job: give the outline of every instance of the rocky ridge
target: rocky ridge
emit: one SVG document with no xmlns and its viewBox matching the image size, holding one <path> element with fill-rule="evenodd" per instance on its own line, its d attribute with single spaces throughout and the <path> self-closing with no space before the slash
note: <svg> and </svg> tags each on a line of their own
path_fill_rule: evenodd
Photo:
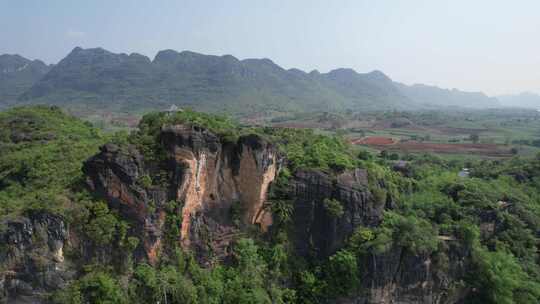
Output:
<svg viewBox="0 0 540 304">
<path fill-rule="evenodd" d="M 177 244 L 186 250 L 193 252 L 201 264 L 211 268 L 216 261 L 227 262 L 231 247 L 248 226 L 256 226 L 263 235 L 273 229 L 272 200 L 269 193 L 286 161 L 275 144 L 258 135 L 244 135 L 231 142 L 204 128 L 188 124 L 162 125 L 157 139 L 164 155 L 159 161 L 146 157 L 136 146 L 109 143 L 101 147 L 100 152 L 86 161 L 83 168 L 88 186 L 92 193 L 106 200 L 110 208 L 131 224 L 129 234 L 138 237 L 141 241 L 133 253 L 137 260 L 157 264 L 166 250 L 169 225 L 167 219 L 171 214 L 179 219 Z M 342 249 L 357 227 L 378 227 L 385 211 L 395 207 L 394 198 L 388 194 L 383 200 L 377 199 L 370 189 L 369 171 L 363 167 L 329 172 L 313 169 L 296 169 L 285 190 L 293 205 L 292 224 L 293 243 L 296 254 L 308 258 L 324 259 Z M 397 246 L 383 253 L 369 252 L 359 267 L 363 276 L 355 297 L 337 299 L 336 303 L 455 303 L 467 292 L 456 288 L 451 283 L 463 277 L 469 252 L 450 242 L 446 243 L 450 268 L 438 265 L 440 258 L 431 254 L 416 254 Z M 4 299 L 39 303 L 45 301 L 41 294 L 63 287 L 76 272 L 63 253 L 66 247 L 75 247 L 80 242 L 62 218 L 45 213 L 36 213 L 8 222 L 8 231 L 1 235 L 7 247 L 1 263 L 7 266 L 0 279 Z M 341 204 L 341 212 L 332 212 L 326 205 L 327 200 L 335 200 Z M 379 180 L 379 187 L 385 187 L 384 180 Z"/>
</svg>

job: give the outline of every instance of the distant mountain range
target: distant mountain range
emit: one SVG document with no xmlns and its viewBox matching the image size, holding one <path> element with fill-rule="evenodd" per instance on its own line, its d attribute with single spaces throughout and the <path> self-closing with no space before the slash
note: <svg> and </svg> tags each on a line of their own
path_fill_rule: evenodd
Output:
<svg viewBox="0 0 540 304">
<path fill-rule="evenodd" d="M 509 107 L 520 107 L 540 109 L 540 95 L 533 93 L 529 92 L 525 92 L 520 94 L 514 95 L 503 95 L 496 97 L 500 102 L 502 106 Z"/>
<path fill-rule="evenodd" d="M 0 104 L 6 105 L 36 103 L 56 104 L 77 109 L 96 109 L 100 110 L 138 112 L 167 108 L 172 104 L 207 111 L 225 111 L 235 113 L 251 113 L 263 111 L 334 111 L 404 110 L 449 107 L 499 107 L 498 100 L 484 94 L 442 89 L 433 86 L 419 85 L 409 86 L 395 82 L 382 72 L 358 73 L 351 69 L 337 69 L 324 74 L 314 71 L 307 73 L 297 69 L 284 69 L 268 59 L 250 59 L 240 60 L 230 55 L 219 56 L 205 55 L 188 51 L 178 52 L 171 50 L 160 51 L 153 60 L 139 54 L 116 54 L 100 48 L 84 49 L 77 47 L 56 65 L 47 65 L 38 60 L 31 61 L 17 55 L 0 55 Z"/>
<path fill-rule="evenodd" d="M 497 98 L 487 96 L 481 92 L 466 92 L 455 89 L 442 89 L 434 86 L 430 86 L 422 84 L 417 84 L 409 86 L 398 83 L 395 85 L 409 98 L 424 107 L 456 107 L 489 108 L 497 107 L 500 105 Z"/>
<path fill-rule="evenodd" d="M 5 105 L 8 101 L 15 102 L 19 96 L 29 89 L 47 74 L 47 72 L 52 68 L 41 61 L 37 60 L 32 61 L 18 55 L 0 55 L 0 103 Z"/>
</svg>

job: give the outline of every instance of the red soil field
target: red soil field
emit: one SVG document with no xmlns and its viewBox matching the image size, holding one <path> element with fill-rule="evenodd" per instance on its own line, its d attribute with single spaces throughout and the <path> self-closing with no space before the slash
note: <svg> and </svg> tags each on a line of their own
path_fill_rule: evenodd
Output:
<svg viewBox="0 0 540 304">
<path fill-rule="evenodd" d="M 397 150 L 407 152 L 423 152 L 446 153 L 465 154 L 467 153 L 480 155 L 504 157 L 513 155 L 508 148 L 494 144 L 457 144 L 435 143 L 429 143 L 413 141 L 408 141 L 396 143 L 391 138 L 383 137 L 367 137 L 364 138 L 350 140 L 352 144 L 358 144 L 371 146 L 378 149 Z"/>
<path fill-rule="evenodd" d="M 423 143 L 419 142 L 410 141 L 398 144 L 396 148 L 401 150 L 414 152 L 417 151 L 426 151 L 440 153 L 465 153 L 478 154 L 492 156 L 509 156 L 511 155 L 510 151 L 499 146 L 494 144 L 449 144 L 427 143 Z"/>
<path fill-rule="evenodd" d="M 394 139 L 387 137 L 371 136 L 369 137 L 361 138 L 357 139 L 353 139 L 351 142 L 352 144 L 367 145 L 391 145 L 395 143 Z"/>
</svg>

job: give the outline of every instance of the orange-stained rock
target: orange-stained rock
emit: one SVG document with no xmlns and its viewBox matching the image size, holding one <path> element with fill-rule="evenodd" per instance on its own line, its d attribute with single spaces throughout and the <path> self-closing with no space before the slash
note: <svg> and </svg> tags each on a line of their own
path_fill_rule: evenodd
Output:
<svg viewBox="0 0 540 304">
<path fill-rule="evenodd" d="M 165 165 L 146 162 L 141 154 L 132 148 L 121 148 L 111 144 L 103 146 L 100 153 L 87 161 L 83 169 L 87 176 L 89 186 L 106 198 L 110 206 L 117 209 L 137 224 L 134 228 L 142 238 L 142 245 L 147 259 L 151 262 L 156 262 L 159 258 L 165 219 L 165 210 L 168 203 L 172 201 L 182 202 L 179 242 L 184 248 L 201 245 L 192 243 L 192 235 L 199 233 L 197 228 L 191 228 L 194 221 L 200 225 L 205 221 L 210 221 L 214 231 L 230 231 L 226 234 L 231 235 L 232 223 L 224 216 L 234 203 L 239 203 L 244 211 L 242 218 L 244 223 L 259 225 L 264 232 L 272 223 L 272 217 L 266 205 L 266 201 L 268 189 L 279 170 L 281 159 L 275 147 L 256 135 L 241 136 L 237 143 L 222 142 L 218 136 L 204 129 L 187 125 L 163 126 L 160 137 L 161 143 L 168 156 Z M 167 172 L 170 179 L 167 186 L 157 185 L 146 188 L 138 181 L 144 175 L 153 176 L 158 168 Z M 221 226 L 231 226 L 231 228 L 218 228 Z M 194 235 L 198 242 L 201 237 Z M 215 236 L 223 234 L 216 232 Z"/>
</svg>

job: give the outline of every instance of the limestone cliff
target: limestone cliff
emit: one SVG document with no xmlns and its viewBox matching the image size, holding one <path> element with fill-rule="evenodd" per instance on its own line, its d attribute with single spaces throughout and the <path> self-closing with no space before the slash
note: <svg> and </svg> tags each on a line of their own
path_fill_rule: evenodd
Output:
<svg viewBox="0 0 540 304">
<path fill-rule="evenodd" d="M 450 242 L 443 245 L 447 247 L 446 253 L 432 254 L 415 254 L 402 247 L 395 246 L 383 253 L 371 253 L 365 256 L 360 266 L 363 274 L 361 279 L 362 287 L 366 292 L 362 295 L 353 299 L 343 300 L 339 303 L 416 303 L 431 304 L 458 303 L 467 293 L 467 289 L 458 282 L 466 276 L 465 270 L 470 267 L 469 252 L 457 244 Z"/>
<path fill-rule="evenodd" d="M 172 200 L 182 204 L 181 215 L 180 243 L 185 248 L 202 245 L 192 243 L 193 238 L 201 240 L 197 229 L 203 221 L 202 217 L 211 217 L 218 227 L 212 232 L 231 231 L 231 226 L 228 211 L 233 204 L 239 204 L 243 211 L 242 218 L 245 223 L 260 225 L 263 232 L 272 223 L 272 219 L 265 205 L 267 189 L 279 170 L 281 159 L 275 147 L 258 136 L 250 135 L 241 137 L 234 143 L 223 141 L 216 135 L 204 129 L 188 125 L 163 126 L 160 136 L 161 145 L 166 157 L 159 166 L 154 162 L 148 161 L 134 148 L 121 148 L 112 144 L 103 146 L 100 153 L 86 162 L 83 169 L 87 175 L 89 187 L 104 196 L 111 205 L 136 224 L 135 229 L 142 235 L 144 251 L 150 261 L 155 261 L 159 253 L 163 236 L 165 209 Z M 140 182 L 143 177 L 155 175 L 157 171 L 165 171 L 165 180 L 162 184 L 144 185 Z"/>
<path fill-rule="evenodd" d="M 68 231 L 64 221 L 61 217 L 45 212 L 31 212 L 25 216 L 21 216 L 2 223 L 6 230 L 0 233 L 0 266 L 0 303 L 42 303 L 47 291 L 62 288 L 74 274 L 66 264 L 64 257 L 64 247 L 68 237 Z"/>
<path fill-rule="evenodd" d="M 109 144 L 102 147 L 101 152 L 83 164 L 88 184 L 93 191 L 106 199 L 111 207 L 118 210 L 123 217 L 131 221 L 133 231 L 142 241 L 139 251 L 140 257 L 153 263 L 157 262 L 163 249 L 166 231 L 166 218 L 171 211 L 169 207 L 177 201 L 181 206 L 177 211 L 180 235 L 176 242 L 184 248 L 192 251 L 201 263 L 210 266 L 216 261 L 223 261 L 228 257 L 229 247 L 236 235 L 242 233 L 242 224 L 258 225 L 263 233 L 273 224 L 267 195 L 284 161 L 273 144 L 256 135 L 243 136 L 233 142 L 225 140 L 205 129 L 188 125 L 170 125 L 161 127 L 159 136 L 160 160 L 146 159 L 136 148 Z M 297 255 L 323 260 L 342 248 L 358 226 L 375 227 L 380 224 L 384 210 L 395 208 L 396 203 L 391 195 L 387 195 L 381 200 L 371 193 L 367 169 L 358 168 L 339 172 L 326 172 L 310 169 L 297 169 L 288 182 L 286 194 L 293 203 L 292 226 L 292 243 Z M 446 242 L 445 256 L 426 254 L 414 254 L 397 245 L 383 253 L 367 253 L 358 266 L 362 277 L 359 292 L 352 298 L 337 299 L 337 303 L 456 303 L 464 292 L 452 283 L 463 278 L 469 253 L 450 241 Z M 336 214 L 327 208 L 326 200 L 338 201 L 342 210 Z M 378 187 L 384 188 L 384 180 L 379 180 Z M 239 211 L 238 219 L 234 218 L 234 210 Z"/>
<path fill-rule="evenodd" d="M 313 256 L 324 259 L 342 248 L 355 229 L 360 226 L 369 227 L 377 226 L 382 219 L 383 211 L 394 207 L 393 197 L 388 196 L 385 202 L 378 202 L 369 191 L 367 171 L 362 168 L 339 173 L 335 176 L 316 170 L 298 170 L 293 177 L 290 187 L 290 196 L 294 202 L 293 224 L 294 228 L 294 242 L 297 253 L 304 256 Z M 469 266 L 469 251 L 450 241 L 443 243 L 445 255 L 415 254 L 395 245 L 384 253 L 371 252 L 366 254 L 359 266 L 359 272 L 362 274 L 358 294 L 350 298 L 337 299 L 336 303 L 359 304 L 371 303 L 375 304 L 390 303 L 412 304 L 417 303 L 433 304 L 438 303 L 457 303 L 466 292 L 454 284 L 465 276 L 464 272 Z M 334 199 L 340 202 L 343 207 L 343 214 L 337 217 L 327 210 L 324 203 L 325 199 Z"/>
<path fill-rule="evenodd" d="M 385 204 L 380 204 L 375 201 L 368 189 L 367 171 L 361 168 L 341 173 L 334 177 L 317 170 L 297 170 L 291 184 L 291 196 L 295 203 L 293 218 L 295 232 L 296 248 L 300 254 L 314 253 L 317 257 L 326 257 L 332 254 L 344 245 L 345 240 L 351 235 L 355 228 L 361 225 L 368 226 L 377 224 L 381 219 Z M 332 216 L 325 208 L 324 199 L 336 199 L 343 205 L 344 209 L 343 215 L 339 217 Z M 311 243 L 306 242 L 307 239 L 312 239 Z"/>
</svg>

